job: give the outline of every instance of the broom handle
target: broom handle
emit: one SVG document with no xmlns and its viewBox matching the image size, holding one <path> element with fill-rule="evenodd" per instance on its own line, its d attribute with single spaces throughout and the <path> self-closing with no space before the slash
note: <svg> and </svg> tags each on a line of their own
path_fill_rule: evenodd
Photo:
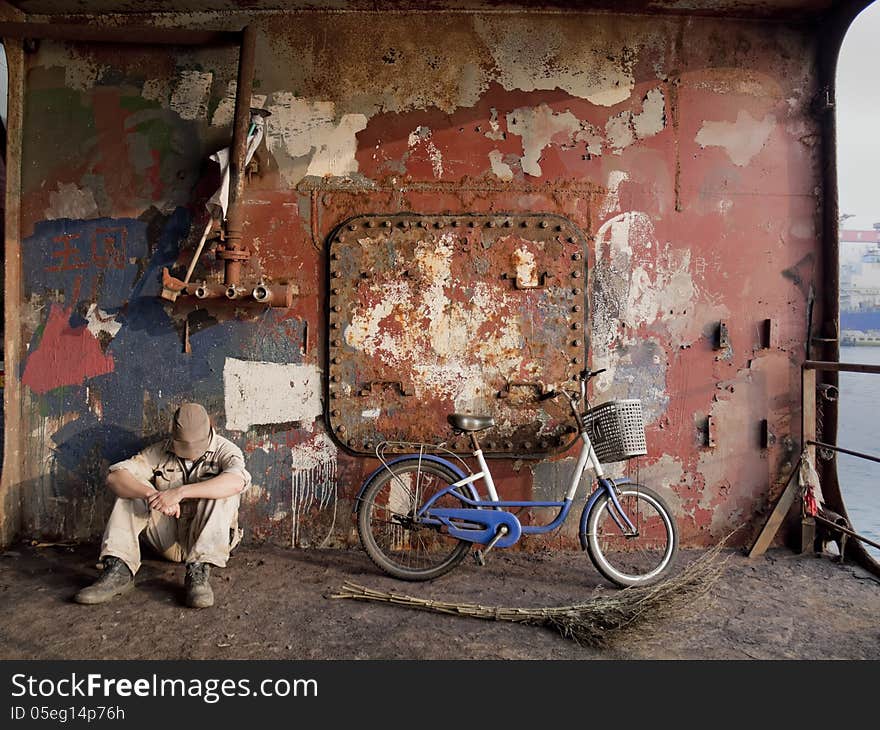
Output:
<svg viewBox="0 0 880 730">
<path fill-rule="evenodd" d="M 184 284 L 187 285 L 193 272 L 204 246 L 213 224 L 213 218 L 209 217 L 207 225 L 195 252 L 192 260 L 189 266 L 184 279 Z"/>
</svg>

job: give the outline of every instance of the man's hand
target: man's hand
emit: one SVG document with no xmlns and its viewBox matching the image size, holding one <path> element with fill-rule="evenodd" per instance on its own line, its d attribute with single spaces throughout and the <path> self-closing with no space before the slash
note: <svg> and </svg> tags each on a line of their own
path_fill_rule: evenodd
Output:
<svg viewBox="0 0 880 730">
<path fill-rule="evenodd" d="M 183 495 L 180 487 L 177 487 L 161 491 L 157 491 L 148 497 L 149 506 L 153 509 L 159 511 L 168 516 L 177 518 L 180 514 L 180 505 Z"/>
</svg>

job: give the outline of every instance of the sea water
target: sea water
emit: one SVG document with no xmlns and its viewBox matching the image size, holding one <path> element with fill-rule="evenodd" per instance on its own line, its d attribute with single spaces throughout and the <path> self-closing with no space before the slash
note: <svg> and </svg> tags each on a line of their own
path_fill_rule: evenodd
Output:
<svg viewBox="0 0 880 730">
<path fill-rule="evenodd" d="M 839 416 L 837 446 L 880 457 L 880 374 L 870 374 L 841 372 L 839 378 Z M 854 531 L 880 543 L 880 464 L 844 454 L 838 454 L 838 477 L 845 506 Z M 880 365 L 880 347 L 853 346 L 840 348 L 840 362 Z M 880 561 L 880 550 L 864 545 L 869 553 Z"/>
</svg>

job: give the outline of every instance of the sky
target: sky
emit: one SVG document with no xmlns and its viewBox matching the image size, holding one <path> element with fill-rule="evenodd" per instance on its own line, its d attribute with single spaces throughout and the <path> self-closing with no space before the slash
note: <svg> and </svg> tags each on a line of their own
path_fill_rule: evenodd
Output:
<svg viewBox="0 0 880 730">
<path fill-rule="evenodd" d="M 852 24 L 843 42 L 838 62 L 836 95 L 839 201 L 839 213 L 855 215 L 844 223 L 845 228 L 870 230 L 874 223 L 880 223 L 880 85 L 877 74 L 880 67 L 880 0 L 863 11 Z"/>
</svg>

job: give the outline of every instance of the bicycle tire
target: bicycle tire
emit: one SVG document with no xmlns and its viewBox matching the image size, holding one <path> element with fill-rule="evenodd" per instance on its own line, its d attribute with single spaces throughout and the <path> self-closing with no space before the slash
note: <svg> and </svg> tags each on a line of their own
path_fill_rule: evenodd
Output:
<svg viewBox="0 0 880 730">
<path fill-rule="evenodd" d="M 451 570 L 462 561 L 470 549 L 472 543 L 451 537 L 436 526 L 414 526 L 409 520 L 416 507 L 422 504 L 433 494 L 460 479 L 447 466 L 415 456 L 397 462 L 377 473 L 365 489 L 357 510 L 357 522 L 360 541 L 373 563 L 386 573 L 396 578 L 409 581 L 424 581 L 440 577 Z M 439 501 L 438 506 L 469 506 L 450 494 Z M 380 519 L 379 510 L 384 510 L 385 518 Z M 418 505 L 413 504 L 418 497 Z"/>
<path fill-rule="evenodd" d="M 649 488 L 636 484 L 626 484 L 616 488 L 617 497 L 628 517 L 637 528 L 637 535 L 627 536 L 615 522 L 608 506 L 614 506 L 607 494 L 600 497 L 591 508 L 586 521 L 586 544 L 589 557 L 600 574 L 613 583 L 622 587 L 651 585 L 663 579 L 673 567 L 678 549 L 678 537 L 675 519 L 662 497 Z"/>
</svg>

